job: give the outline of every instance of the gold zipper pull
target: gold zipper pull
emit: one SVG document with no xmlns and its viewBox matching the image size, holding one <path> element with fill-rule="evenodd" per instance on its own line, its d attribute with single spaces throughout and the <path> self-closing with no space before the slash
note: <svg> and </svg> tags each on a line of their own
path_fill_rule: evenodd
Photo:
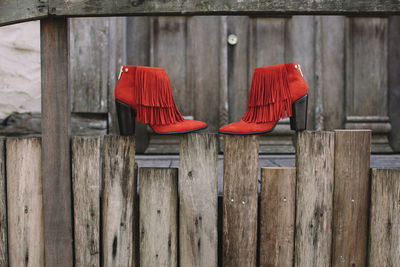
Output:
<svg viewBox="0 0 400 267">
<path fill-rule="evenodd" d="M 120 79 L 123 71 L 123 65 L 122 67 L 121 65 L 120 70 L 118 77 L 118 81 Z"/>
</svg>

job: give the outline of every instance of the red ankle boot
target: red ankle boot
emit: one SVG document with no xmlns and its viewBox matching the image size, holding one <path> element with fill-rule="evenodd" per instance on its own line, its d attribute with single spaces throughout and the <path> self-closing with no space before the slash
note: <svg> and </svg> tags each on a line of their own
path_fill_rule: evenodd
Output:
<svg viewBox="0 0 400 267">
<path fill-rule="evenodd" d="M 184 119 L 176 107 L 173 97 L 169 79 L 164 69 L 160 68 L 136 66 L 123 66 L 121 69 L 119 80 L 115 89 L 115 97 L 120 133 L 122 135 L 133 135 L 135 131 L 135 119 L 143 123 L 149 124 L 154 131 L 159 134 L 177 134 L 190 132 L 206 128 L 206 123 L 200 121 Z"/>
<path fill-rule="evenodd" d="M 287 116 L 290 117 L 290 124 L 292 130 L 300 131 L 306 129 L 307 108 L 308 94 L 307 96 L 308 87 L 302 76 L 300 65 L 296 63 L 289 63 L 287 64 L 281 64 L 265 67 L 256 68 L 254 72 L 250 92 L 247 111 L 241 120 L 224 126 L 219 129 L 219 132 L 225 134 L 259 134 L 271 132 L 277 124 L 278 120 Z"/>
</svg>

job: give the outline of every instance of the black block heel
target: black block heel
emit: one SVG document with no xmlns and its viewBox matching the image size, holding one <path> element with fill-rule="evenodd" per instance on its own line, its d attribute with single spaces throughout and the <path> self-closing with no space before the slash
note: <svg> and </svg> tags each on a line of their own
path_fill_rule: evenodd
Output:
<svg viewBox="0 0 400 267">
<path fill-rule="evenodd" d="M 292 104 L 292 117 L 290 118 L 290 122 L 291 130 L 300 131 L 302 131 L 306 129 L 307 121 L 307 115 L 308 97 L 308 93 L 301 98 Z"/>
<path fill-rule="evenodd" d="M 116 105 L 117 114 L 119 127 L 120 135 L 124 136 L 128 136 L 136 134 L 135 133 L 135 126 L 136 114 L 136 110 L 134 109 L 130 106 L 116 99 L 115 101 Z"/>
</svg>

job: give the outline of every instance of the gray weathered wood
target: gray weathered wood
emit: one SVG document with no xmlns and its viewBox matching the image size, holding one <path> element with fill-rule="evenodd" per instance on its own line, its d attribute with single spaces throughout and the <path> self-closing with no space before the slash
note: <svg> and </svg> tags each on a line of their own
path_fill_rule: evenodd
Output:
<svg viewBox="0 0 400 267">
<path fill-rule="evenodd" d="M 179 193 L 180 198 L 179 207 L 179 227 L 180 249 L 180 266 L 212 267 L 216 267 L 218 263 L 218 234 L 217 230 L 218 212 L 218 150 L 218 144 L 217 135 L 213 134 L 189 134 L 181 137 L 180 156 Z"/>
<path fill-rule="evenodd" d="M 223 201 L 223 266 L 239 266 L 243 267 L 250 266 L 256 267 L 257 236 L 258 184 L 258 136 L 254 135 L 248 136 L 234 136 L 224 135 L 224 160 Z"/>
<path fill-rule="evenodd" d="M 236 12 L 248 12 L 252 14 L 336 14 L 344 13 L 351 14 L 369 13 L 374 14 L 385 13 L 383 14 L 396 13 L 400 12 L 400 5 L 399 1 L 379 0 L 373 2 L 369 1 L 330 1 L 326 0 L 322 1 L 314 2 L 310 0 L 296 1 L 291 0 L 289 1 L 276 0 L 270 1 L 250 1 L 252 2 L 237 0 L 226 1 L 218 0 L 212 0 L 205 2 L 199 0 L 187 1 L 184 2 L 175 0 L 165 2 L 160 0 L 154 1 L 141 1 L 135 0 L 134 2 L 126 0 L 96 2 L 92 2 L 88 0 L 81 0 L 72 2 L 65 0 L 49 0 L 49 13 L 52 15 L 81 15 L 79 16 L 122 14 L 130 15 L 157 14 L 179 14 L 183 15 L 200 14 L 233 14 Z"/>
<path fill-rule="evenodd" d="M 9 0 L 3 0 L 0 4 L 0 26 L 7 25 L 7 24 L 16 23 L 28 20 L 35 20 L 43 18 L 48 16 L 48 0 L 32 1 L 34 0 L 23 0 L 19 1 Z"/>
<path fill-rule="evenodd" d="M 85 137 L 76 137 L 72 139 L 72 168 L 73 190 L 74 216 L 74 246 L 75 266 L 80 267 L 93 267 L 100 266 L 100 137 L 95 137 L 91 138 Z"/>
<path fill-rule="evenodd" d="M 6 184 L 5 161 L 5 150 L 4 139 L 0 137 L 0 266 L 8 266 L 7 232 L 7 214 L 6 193 Z"/>
<path fill-rule="evenodd" d="M 389 113 L 392 129 L 390 133 L 390 143 L 392 147 L 397 153 L 400 152 L 400 110 L 397 103 L 400 103 L 400 75 L 397 75 L 398 71 L 400 68 L 400 49 L 397 47 L 400 42 L 400 16 L 393 16 L 389 18 L 388 43 L 388 73 L 389 79 L 388 83 L 389 89 Z"/>
<path fill-rule="evenodd" d="M 108 111 L 108 80 L 109 56 L 109 18 L 73 18 L 69 20 L 70 34 L 70 79 L 72 110 L 74 112 L 92 112 L 103 113 Z"/>
<path fill-rule="evenodd" d="M 177 169 L 165 168 L 154 169 L 150 168 L 141 168 L 139 173 L 140 177 L 139 195 L 140 199 L 140 266 L 155 266 L 176 267 L 178 263 L 177 251 L 178 253 L 177 241 L 178 221 L 177 217 L 178 207 L 178 173 Z"/>
<path fill-rule="evenodd" d="M 137 177 L 135 177 L 135 142 L 133 137 L 111 136 L 105 136 L 103 144 L 102 189 L 101 209 L 102 223 L 102 263 L 105 266 L 135 266 L 135 248 L 134 244 L 138 237 L 135 233 L 134 228 L 134 220 L 137 220 L 134 211 L 134 202 L 136 198 Z"/>
<path fill-rule="evenodd" d="M 335 154 L 334 173 L 335 171 L 334 186 L 333 221 L 332 222 L 332 266 L 367 266 L 368 230 L 369 192 L 370 178 L 369 180 L 370 163 L 371 141 L 371 130 L 335 130 Z"/>
<path fill-rule="evenodd" d="M 297 174 L 296 197 L 296 219 L 295 242 L 295 266 L 329 266 L 331 261 L 331 246 L 332 234 L 331 227 L 332 215 L 334 172 L 334 132 L 309 131 L 297 132 L 296 151 L 296 164 Z"/>
<path fill-rule="evenodd" d="M 260 266 L 290 267 L 293 266 L 295 215 L 296 169 L 292 167 L 270 167 L 268 168 L 261 168 L 261 182 L 260 205 L 260 235 L 259 239 L 260 247 Z"/>
<path fill-rule="evenodd" d="M 39 136 L 41 133 L 41 113 L 13 113 L 7 117 L 3 120 L 0 120 L 0 136 Z M 71 114 L 71 131 L 72 135 L 77 135 L 98 136 L 107 134 L 107 118 L 105 114 L 78 114 L 74 113 L 76 114 Z"/>
<path fill-rule="evenodd" d="M 72 204 L 70 162 L 70 97 L 68 85 L 68 24 L 66 18 L 49 18 L 41 21 L 41 62 L 42 104 L 42 159 L 43 181 L 43 200 L 45 239 L 45 260 L 46 266 L 72 266 L 73 262 Z"/>
<path fill-rule="evenodd" d="M 9 262 L 10 266 L 36 266 L 40 267 L 45 266 L 44 255 L 43 209 L 41 150 L 41 141 L 39 138 L 17 139 L 7 139 L 6 145 L 7 187 L 8 238 L 9 243 Z"/>
<path fill-rule="evenodd" d="M 369 266 L 373 267 L 388 266 L 400 266 L 400 180 L 400 169 L 372 169 L 371 180 L 372 178 L 371 196 L 370 232 L 369 243 Z"/>
</svg>

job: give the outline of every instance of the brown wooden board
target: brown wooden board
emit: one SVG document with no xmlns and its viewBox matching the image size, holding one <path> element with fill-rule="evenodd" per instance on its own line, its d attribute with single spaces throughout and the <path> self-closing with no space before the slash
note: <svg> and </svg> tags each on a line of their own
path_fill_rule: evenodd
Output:
<svg viewBox="0 0 400 267">
<path fill-rule="evenodd" d="M 100 267 L 100 137 L 74 137 L 72 140 L 72 167 L 73 189 L 74 227 L 74 246 L 75 266 L 78 267 Z"/>
<path fill-rule="evenodd" d="M 2 0 L 0 3 L 0 26 L 15 23 L 31 20 L 35 20 L 43 18 L 48 16 L 48 0 L 17 0 L 19 1 L 11 0 Z"/>
<path fill-rule="evenodd" d="M 45 240 L 45 266 L 69 266 L 73 265 L 72 198 L 71 186 L 70 143 L 71 122 L 70 103 L 70 97 L 68 83 L 68 39 L 68 23 L 66 18 L 49 18 L 41 21 L 41 63 L 42 103 L 42 139 L 43 201 Z"/>
<path fill-rule="evenodd" d="M 180 156 L 179 185 L 179 227 L 180 249 L 180 266 L 208 267 L 216 267 L 218 263 L 218 259 L 217 255 L 218 249 L 217 227 L 218 215 L 218 171 L 217 167 L 218 161 L 218 143 L 216 134 L 188 134 L 181 137 Z"/>
<path fill-rule="evenodd" d="M 370 162 L 371 144 L 371 130 L 335 130 L 335 165 L 333 217 L 332 226 L 332 266 L 367 266 L 368 215 L 369 209 Z"/>
<path fill-rule="evenodd" d="M 8 266 L 7 235 L 7 215 L 6 194 L 6 184 L 5 161 L 5 148 L 4 139 L 0 137 L 0 266 Z"/>
<path fill-rule="evenodd" d="M 45 267 L 45 252 L 44 247 L 45 243 L 43 229 L 43 208 L 41 152 L 41 140 L 38 138 L 19 139 L 15 138 L 9 138 L 6 143 L 7 188 L 7 206 L 8 220 L 9 262 L 10 266 L 41 267 Z M 65 260 L 72 261 L 72 258 Z M 66 265 L 56 265 L 60 267 Z"/>
<path fill-rule="evenodd" d="M 261 182 L 260 205 L 260 228 L 259 232 L 260 256 L 260 266 L 279 267 L 293 267 L 295 216 L 296 169 L 292 167 L 270 167 L 261 169 Z"/>
<path fill-rule="evenodd" d="M 257 238 L 258 204 L 258 156 L 259 138 L 255 135 L 246 136 L 224 135 L 224 159 L 223 202 L 223 266 L 228 267 L 236 266 L 247 267 L 256 267 Z"/>
</svg>

